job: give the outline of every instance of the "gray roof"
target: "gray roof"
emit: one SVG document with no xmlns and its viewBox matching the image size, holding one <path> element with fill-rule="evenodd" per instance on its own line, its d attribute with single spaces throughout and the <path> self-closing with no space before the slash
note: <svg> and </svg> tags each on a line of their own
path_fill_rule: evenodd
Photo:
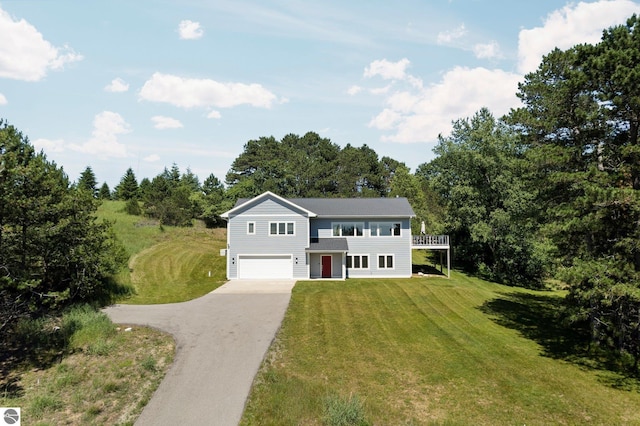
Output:
<svg viewBox="0 0 640 426">
<path fill-rule="evenodd" d="M 308 252 L 322 251 L 323 252 L 344 252 L 348 251 L 348 244 L 346 238 L 311 238 L 310 245 L 306 250 Z"/>
<path fill-rule="evenodd" d="M 286 200 L 316 214 L 319 217 L 413 217 L 416 215 L 407 199 L 403 197 L 392 197 L 390 198 L 291 198 Z M 236 204 L 236 207 L 250 200 L 248 199 L 239 199 Z"/>
</svg>

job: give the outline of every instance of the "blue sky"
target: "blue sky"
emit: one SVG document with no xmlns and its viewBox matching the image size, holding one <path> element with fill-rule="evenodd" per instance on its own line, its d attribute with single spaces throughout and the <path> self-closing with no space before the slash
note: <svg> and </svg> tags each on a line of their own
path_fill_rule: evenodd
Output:
<svg viewBox="0 0 640 426">
<path fill-rule="evenodd" d="M 0 0 L 0 116 L 25 134 L 75 181 L 87 165 L 92 167 L 98 180 L 114 187 L 129 166 L 138 178 L 153 177 L 175 162 L 183 172 L 188 167 L 203 180 L 212 173 L 222 180 L 247 141 L 264 136 L 281 137 L 313 131 L 341 146 L 367 144 L 380 155 L 400 160 L 412 169 L 431 159 L 438 134 L 448 135 L 453 120 L 470 116 L 485 105 L 498 117 L 518 106 L 517 84 L 527 72 L 535 71 L 542 57 L 555 47 L 565 49 L 582 42 L 597 43 L 604 28 L 624 23 L 633 13 L 640 13 L 640 2 L 621 0 L 574 2 L 542 0 L 527 2 L 504 0 L 309 1 L 99 0 L 81 3 L 76 0 Z"/>
</svg>

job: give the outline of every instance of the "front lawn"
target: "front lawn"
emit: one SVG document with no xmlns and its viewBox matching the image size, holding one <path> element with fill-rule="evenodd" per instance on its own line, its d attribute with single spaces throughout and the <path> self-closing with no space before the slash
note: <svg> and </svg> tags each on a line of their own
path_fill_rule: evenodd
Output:
<svg viewBox="0 0 640 426">
<path fill-rule="evenodd" d="M 452 279 L 428 278 L 298 282 L 282 327 L 254 383 L 242 424 L 327 424 L 328 407 L 337 400 L 343 402 L 344 410 L 358 408 L 354 400 L 360 401 L 363 415 L 371 424 L 640 424 L 640 397 L 637 380 L 591 366 L 570 355 L 573 336 L 563 334 L 555 317 L 560 294 L 530 291 L 489 283 L 453 272 Z"/>
</svg>

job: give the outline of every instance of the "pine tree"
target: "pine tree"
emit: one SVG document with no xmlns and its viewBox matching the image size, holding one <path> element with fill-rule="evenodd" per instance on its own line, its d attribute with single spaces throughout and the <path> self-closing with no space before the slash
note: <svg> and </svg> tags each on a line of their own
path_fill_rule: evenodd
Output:
<svg viewBox="0 0 640 426">
<path fill-rule="evenodd" d="M 64 172 L 53 163 L 48 161 L 43 153 L 37 154 L 26 138 L 13 127 L 0 121 L 0 330 L 10 326 L 21 317 L 37 317 L 54 313 L 74 303 L 91 303 L 108 296 L 108 280 L 125 262 L 126 256 L 111 234 L 107 225 L 98 223 L 95 218 L 96 202 L 90 193 L 72 186 Z"/>
<path fill-rule="evenodd" d="M 137 181 L 134 173 L 132 168 L 128 168 L 121 180 L 119 184 L 116 186 L 115 191 L 116 198 L 120 200 L 128 200 L 139 197 L 139 190 Z"/>
<path fill-rule="evenodd" d="M 96 177 L 91 167 L 87 166 L 81 174 L 77 184 L 78 188 L 89 192 L 93 197 L 97 197 L 98 193 Z"/>
</svg>

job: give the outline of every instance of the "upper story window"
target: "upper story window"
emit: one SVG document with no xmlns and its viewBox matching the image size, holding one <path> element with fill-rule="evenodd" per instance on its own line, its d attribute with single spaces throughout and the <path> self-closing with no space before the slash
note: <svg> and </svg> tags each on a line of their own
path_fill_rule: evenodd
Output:
<svg viewBox="0 0 640 426">
<path fill-rule="evenodd" d="M 247 225 L 247 234 L 251 235 L 255 235 L 256 231 L 255 224 L 255 222 L 248 222 Z"/>
<path fill-rule="evenodd" d="M 295 235 L 295 222 L 270 222 L 270 235 Z"/>
<path fill-rule="evenodd" d="M 372 222 L 370 225 L 372 237 L 379 236 L 401 236 L 401 223 L 397 222 Z"/>
<path fill-rule="evenodd" d="M 360 222 L 335 222 L 331 224 L 333 230 L 332 235 L 336 237 L 355 236 L 363 236 L 364 223 Z"/>
</svg>

